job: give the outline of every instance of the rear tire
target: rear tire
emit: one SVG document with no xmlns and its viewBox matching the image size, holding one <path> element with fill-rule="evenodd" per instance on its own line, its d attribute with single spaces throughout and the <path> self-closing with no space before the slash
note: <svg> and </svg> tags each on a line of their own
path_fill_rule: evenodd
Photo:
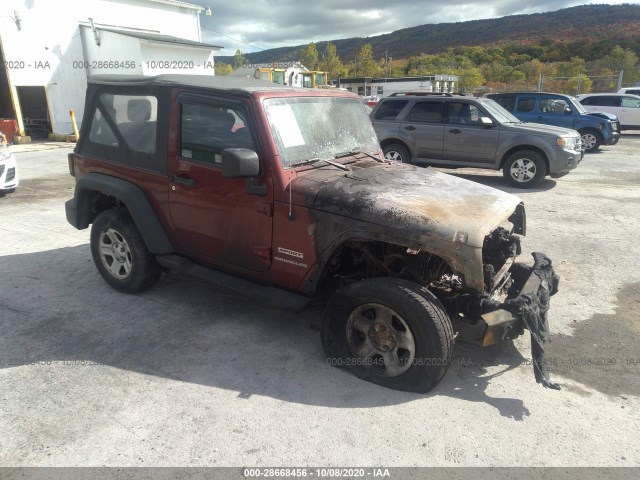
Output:
<svg viewBox="0 0 640 480">
<path fill-rule="evenodd" d="M 600 133 L 596 130 L 587 128 L 580 131 L 581 139 L 583 147 L 586 152 L 592 152 L 597 150 L 601 146 L 602 142 L 602 138 Z"/>
<path fill-rule="evenodd" d="M 385 159 L 405 163 L 411 163 L 411 155 L 408 149 L 404 146 L 400 144 L 391 144 L 383 148 L 383 154 Z"/>
<path fill-rule="evenodd" d="M 360 378 L 385 387 L 398 390 L 425 393 L 434 388 L 444 376 L 451 362 L 454 340 L 452 325 L 443 307 L 433 294 L 417 284 L 404 280 L 386 277 L 365 280 L 350 284 L 336 292 L 327 305 L 322 336 L 322 342 L 329 364 L 347 368 Z"/>
<path fill-rule="evenodd" d="M 115 289 L 125 293 L 135 293 L 147 289 L 157 282 L 161 274 L 161 268 L 153 256 L 148 250 L 141 235 L 130 216 L 124 211 L 116 209 L 109 209 L 99 213 L 92 225 L 91 234 L 91 249 L 94 262 L 98 270 L 106 282 Z"/>
<path fill-rule="evenodd" d="M 506 160 L 503 166 L 503 175 L 510 185 L 519 188 L 534 188 L 540 184 L 544 179 L 546 175 L 546 165 L 542 156 L 535 151 L 523 150 L 512 153 Z"/>
</svg>

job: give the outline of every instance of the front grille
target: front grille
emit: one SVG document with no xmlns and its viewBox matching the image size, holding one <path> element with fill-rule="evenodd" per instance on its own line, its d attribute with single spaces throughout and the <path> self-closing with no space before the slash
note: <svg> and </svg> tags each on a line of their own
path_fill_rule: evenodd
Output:
<svg viewBox="0 0 640 480">
<path fill-rule="evenodd" d="M 7 171 L 6 181 L 8 182 L 14 179 L 15 177 L 15 169 L 13 166 L 11 169 L 10 167 Z M 1 171 L 0 173 L 1 175 Z"/>
</svg>

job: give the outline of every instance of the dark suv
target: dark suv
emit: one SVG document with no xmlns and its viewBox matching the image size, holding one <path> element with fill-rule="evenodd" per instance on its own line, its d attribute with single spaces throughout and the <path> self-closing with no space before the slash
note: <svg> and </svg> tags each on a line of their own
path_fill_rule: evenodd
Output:
<svg viewBox="0 0 640 480">
<path fill-rule="evenodd" d="M 503 170 L 505 179 L 513 186 L 520 188 L 533 188 L 540 184 L 547 175 L 557 178 L 576 168 L 582 158 L 581 141 L 577 132 L 562 128 L 523 123 L 492 100 L 447 94 L 425 94 L 417 92 L 383 98 L 370 115 L 386 159 L 450 167 L 472 167 Z"/>
<path fill-rule="evenodd" d="M 179 269 L 230 289 L 299 309 L 312 302 L 327 303 L 321 339 L 330 364 L 349 368 L 361 378 L 392 388 L 423 392 L 433 388 L 446 372 L 452 357 L 454 337 L 483 346 L 521 335 L 525 327 L 531 330 L 536 379 L 549 387 L 541 344 L 547 333 L 546 312 L 558 285 L 549 258 L 534 253 L 534 267 L 515 262 L 525 230 L 525 209 L 517 197 L 475 183 L 382 159 L 374 130 L 358 97 L 347 92 L 290 88 L 254 79 L 200 76 L 161 76 L 157 77 L 98 77 L 90 78 L 80 139 L 69 159 L 70 173 L 76 177 L 75 197 L 66 203 L 67 221 L 81 230 L 92 224 L 90 242 L 94 262 L 105 281 L 115 289 L 132 294 L 156 284 L 163 269 Z"/>
<path fill-rule="evenodd" d="M 583 147 L 588 152 L 596 151 L 601 145 L 615 145 L 620 139 L 620 125 L 617 119 L 611 119 L 597 113 L 591 114 L 573 97 L 561 94 L 538 92 L 515 92 L 511 93 L 488 94 L 485 96 L 494 100 L 518 118 L 523 121 L 569 128 L 576 130 L 581 134 Z"/>
</svg>

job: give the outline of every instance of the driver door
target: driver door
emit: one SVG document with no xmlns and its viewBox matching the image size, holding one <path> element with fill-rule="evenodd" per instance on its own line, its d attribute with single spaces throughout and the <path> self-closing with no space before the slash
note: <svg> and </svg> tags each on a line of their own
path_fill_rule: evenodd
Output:
<svg viewBox="0 0 640 480">
<path fill-rule="evenodd" d="M 260 177 L 252 179 L 223 177 L 221 167 L 221 151 L 226 148 L 249 148 L 259 152 L 246 107 L 242 104 L 213 98 L 204 99 L 200 96 L 181 95 L 174 104 L 170 124 L 170 136 L 175 135 L 175 146 L 170 149 L 168 174 L 169 178 L 169 190 L 168 195 L 170 215 L 178 242 L 178 252 L 211 263 L 231 266 L 253 271 L 265 271 L 271 266 L 273 191 L 266 169 L 262 165 Z M 258 182 L 268 187 L 259 193 L 247 187 Z"/>
</svg>

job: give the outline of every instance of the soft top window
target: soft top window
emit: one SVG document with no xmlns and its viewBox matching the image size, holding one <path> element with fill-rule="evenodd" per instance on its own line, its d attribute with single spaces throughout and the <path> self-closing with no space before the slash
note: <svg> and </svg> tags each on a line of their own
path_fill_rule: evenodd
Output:
<svg viewBox="0 0 640 480">
<path fill-rule="evenodd" d="M 118 129 L 131 149 L 135 151 L 152 154 L 155 152 L 156 138 L 157 111 L 158 107 L 156 96 L 141 96 L 110 94 L 102 94 L 99 99 L 103 106 L 116 124 Z"/>
</svg>

